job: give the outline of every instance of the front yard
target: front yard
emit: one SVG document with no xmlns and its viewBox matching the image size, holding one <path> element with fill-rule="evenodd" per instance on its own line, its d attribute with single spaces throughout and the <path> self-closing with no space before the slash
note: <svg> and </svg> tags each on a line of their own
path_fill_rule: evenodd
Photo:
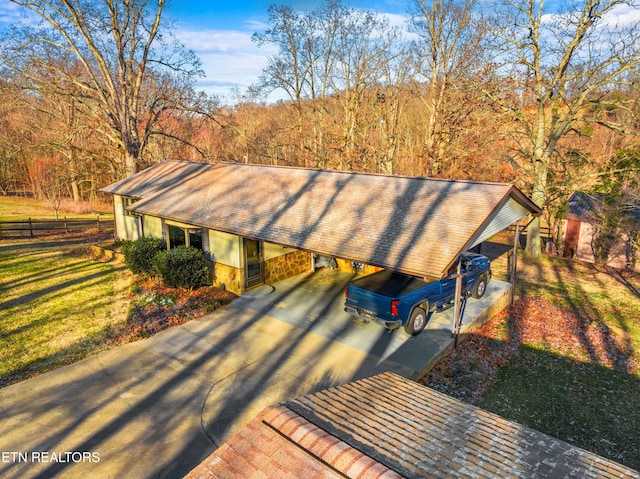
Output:
<svg viewBox="0 0 640 479">
<path fill-rule="evenodd" d="M 518 299 L 512 308 L 495 317 L 464 342 L 421 381 L 427 385 L 510 419 L 604 456 L 636 469 L 640 469 L 640 361 L 640 275 L 613 271 L 587 264 L 544 256 L 538 263 L 522 263 L 517 290 Z"/>
<path fill-rule="evenodd" d="M 32 240 L 2 240 L 0 247 L 0 388 L 8 385 L 76 361 L 124 343 L 147 337 L 163 329 L 204 315 L 229 302 L 233 296 L 229 293 L 206 287 L 190 292 L 162 287 L 156 280 L 133 277 L 124 264 L 95 258 L 84 242 L 100 239 L 87 234 L 78 234 Z"/>
</svg>

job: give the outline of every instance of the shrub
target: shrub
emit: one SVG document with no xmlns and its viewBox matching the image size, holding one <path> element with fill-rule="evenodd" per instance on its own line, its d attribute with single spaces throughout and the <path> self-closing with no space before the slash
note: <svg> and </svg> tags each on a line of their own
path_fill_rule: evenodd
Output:
<svg viewBox="0 0 640 479">
<path fill-rule="evenodd" d="M 209 272 L 203 252 L 193 247 L 179 246 L 168 251 L 161 251 L 153 258 L 153 264 L 167 286 L 174 287 L 178 287 L 190 290 L 206 283 Z"/>
<path fill-rule="evenodd" d="M 153 260 L 154 256 L 163 249 L 163 244 L 162 239 L 150 237 L 143 237 L 133 241 L 127 241 L 123 243 L 121 249 L 125 259 L 125 263 L 134 274 L 155 274 Z"/>
<path fill-rule="evenodd" d="M 71 199 L 63 198 L 60 203 L 60 210 L 66 213 L 77 214 L 84 214 L 82 215 L 90 214 L 94 211 L 90 203 L 86 201 L 74 201 Z"/>
</svg>

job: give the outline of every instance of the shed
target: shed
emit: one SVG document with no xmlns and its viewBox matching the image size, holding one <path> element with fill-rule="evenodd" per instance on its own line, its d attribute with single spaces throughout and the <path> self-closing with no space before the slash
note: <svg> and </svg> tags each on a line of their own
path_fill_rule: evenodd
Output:
<svg viewBox="0 0 640 479">
<path fill-rule="evenodd" d="M 130 240 L 142 235 L 161 236 L 169 245 L 194 243 L 204 249 L 216 263 L 216 279 L 234 290 L 239 290 L 311 267 L 313 254 L 334 258 L 342 268 L 361 267 L 392 270 L 421 277 L 441 278 L 463 253 L 528 215 L 541 215 L 540 209 L 515 186 L 501 183 L 447 180 L 284 167 L 227 163 L 208 164 L 168 160 L 101 190 L 114 195 L 117 235 Z"/>
<path fill-rule="evenodd" d="M 605 195 L 595 193 L 588 194 L 584 192 L 575 191 L 569 199 L 567 212 L 563 226 L 564 239 L 563 258 L 573 258 L 591 263 L 596 262 L 596 256 L 594 252 L 594 240 L 607 208 Z M 633 237 L 637 237 L 640 226 L 640 204 L 623 211 L 614 210 L 621 224 L 609 244 L 609 253 L 606 263 L 609 267 L 624 268 L 635 266 L 636 270 L 640 271 L 640 262 L 635 262 L 632 244 Z"/>
</svg>

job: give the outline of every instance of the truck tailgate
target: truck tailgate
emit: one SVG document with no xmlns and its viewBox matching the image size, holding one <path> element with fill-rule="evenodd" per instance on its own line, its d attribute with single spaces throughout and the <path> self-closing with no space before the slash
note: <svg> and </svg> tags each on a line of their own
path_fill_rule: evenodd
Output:
<svg viewBox="0 0 640 479">
<path fill-rule="evenodd" d="M 351 284 L 349 286 L 347 302 L 353 305 L 370 309 L 379 309 L 374 306 L 383 306 L 386 311 L 386 305 L 390 303 L 390 297 L 376 292 L 361 288 L 355 285 Z"/>
</svg>

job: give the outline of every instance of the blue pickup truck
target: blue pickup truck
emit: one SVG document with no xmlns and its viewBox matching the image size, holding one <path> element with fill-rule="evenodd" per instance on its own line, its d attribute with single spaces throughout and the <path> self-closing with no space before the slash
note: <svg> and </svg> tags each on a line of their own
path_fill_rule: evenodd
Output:
<svg viewBox="0 0 640 479">
<path fill-rule="evenodd" d="M 447 276 L 439 280 L 428 282 L 416 277 L 386 270 L 356 279 L 348 283 L 345 288 L 345 311 L 361 318 L 368 322 L 373 321 L 383 324 L 387 329 L 395 329 L 403 325 L 406 332 L 413 336 L 418 335 L 424 328 L 433 313 L 445 310 L 454 305 L 456 265 Z M 481 298 L 484 294 L 491 277 L 490 260 L 484 256 L 473 253 L 464 253 L 461 257 L 462 291 L 464 296 L 471 295 L 475 298 Z"/>
</svg>

